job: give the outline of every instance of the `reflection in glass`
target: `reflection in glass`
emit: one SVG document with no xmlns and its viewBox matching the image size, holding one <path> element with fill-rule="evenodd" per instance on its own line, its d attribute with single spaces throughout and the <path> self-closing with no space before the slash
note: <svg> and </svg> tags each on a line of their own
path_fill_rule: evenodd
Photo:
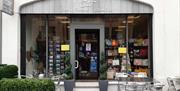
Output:
<svg viewBox="0 0 180 91">
<path fill-rule="evenodd" d="M 28 15 L 30 16 L 26 16 L 26 74 L 27 76 L 31 76 L 35 74 L 37 75 L 43 73 L 45 73 L 46 65 L 46 38 L 45 21 L 45 17 L 43 16 L 38 16 Z"/>
</svg>

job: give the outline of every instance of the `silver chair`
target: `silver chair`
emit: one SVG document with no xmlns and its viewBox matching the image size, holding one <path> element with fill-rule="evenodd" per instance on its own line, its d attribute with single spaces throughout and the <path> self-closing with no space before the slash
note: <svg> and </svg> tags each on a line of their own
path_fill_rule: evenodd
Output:
<svg viewBox="0 0 180 91">
<path fill-rule="evenodd" d="M 172 78 L 168 77 L 167 79 L 168 87 L 169 85 L 168 90 L 169 91 L 176 91 L 174 83 Z"/>
<path fill-rule="evenodd" d="M 137 85 L 134 81 L 133 83 L 130 82 L 126 84 L 125 91 L 137 91 Z"/>
<path fill-rule="evenodd" d="M 180 91 L 180 78 L 177 78 L 173 79 L 174 86 L 176 91 Z"/>
</svg>

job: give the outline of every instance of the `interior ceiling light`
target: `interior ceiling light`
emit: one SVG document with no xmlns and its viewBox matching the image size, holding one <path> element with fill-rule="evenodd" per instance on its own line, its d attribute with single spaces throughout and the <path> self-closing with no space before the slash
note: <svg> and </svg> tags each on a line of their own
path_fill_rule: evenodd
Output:
<svg viewBox="0 0 180 91">
<path fill-rule="evenodd" d="M 131 20 L 128 20 L 128 23 L 133 23 L 135 21 Z M 126 21 L 121 22 L 124 23 L 126 23 Z"/>
<path fill-rule="evenodd" d="M 128 16 L 128 19 L 134 19 L 136 17 L 132 16 Z"/>
<path fill-rule="evenodd" d="M 128 19 L 135 19 L 140 18 L 140 16 L 128 16 Z"/>
<path fill-rule="evenodd" d="M 61 23 L 66 24 L 70 23 L 70 21 L 61 21 Z"/>
<path fill-rule="evenodd" d="M 114 31 L 123 31 L 123 29 L 117 29 Z"/>
<path fill-rule="evenodd" d="M 118 28 L 126 28 L 126 26 L 118 26 Z"/>
<path fill-rule="evenodd" d="M 139 16 L 135 16 L 136 19 L 141 17 Z"/>
<path fill-rule="evenodd" d="M 65 16 L 64 16 L 57 16 L 56 19 L 59 19 L 64 20 L 69 18 Z"/>
</svg>

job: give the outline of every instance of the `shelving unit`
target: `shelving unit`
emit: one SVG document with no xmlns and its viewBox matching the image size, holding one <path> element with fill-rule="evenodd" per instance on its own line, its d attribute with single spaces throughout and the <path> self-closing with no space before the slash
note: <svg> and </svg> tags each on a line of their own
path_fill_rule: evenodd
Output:
<svg viewBox="0 0 180 91">
<path fill-rule="evenodd" d="M 49 40 L 49 49 L 48 47 L 49 50 L 48 57 L 49 55 L 48 59 L 49 57 L 48 64 L 49 65 L 48 68 L 49 76 L 60 75 L 64 73 L 65 66 L 64 62 L 64 58 L 65 52 L 62 52 L 61 49 L 61 44 L 59 40 Z"/>
<path fill-rule="evenodd" d="M 148 71 L 150 66 L 149 62 L 150 64 L 148 57 L 148 46 L 146 45 L 135 45 L 134 41 L 133 44 L 132 42 L 129 46 L 129 52 L 130 60 L 131 64 L 132 72 L 146 72 L 147 74 L 148 76 L 149 74 L 149 72 Z"/>
<path fill-rule="evenodd" d="M 123 45 L 120 43 L 119 44 L 119 40 L 118 42 L 116 38 L 116 40 L 114 39 L 114 40 L 106 39 L 106 42 L 107 42 L 108 40 L 110 44 L 111 43 L 111 45 L 109 45 L 106 43 L 105 46 L 105 56 L 106 62 L 108 63 L 108 67 L 109 71 L 110 69 L 115 71 L 115 73 L 117 72 L 121 72 L 121 61 L 122 57 L 118 52 L 118 48 Z M 111 78 L 108 78 L 109 80 L 114 79 L 115 75 L 114 73 L 110 72 L 108 75 L 113 75 L 114 74 L 114 75 L 113 79 L 112 76 L 109 77 Z M 116 59 L 116 62 L 119 61 L 117 64 L 118 65 L 113 65 L 113 61 L 115 61 Z M 112 40 L 113 42 L 115 40 L 116 43 L 117 41 L 117 44 L 116 45 L 112 45 Z"/>
</svg>

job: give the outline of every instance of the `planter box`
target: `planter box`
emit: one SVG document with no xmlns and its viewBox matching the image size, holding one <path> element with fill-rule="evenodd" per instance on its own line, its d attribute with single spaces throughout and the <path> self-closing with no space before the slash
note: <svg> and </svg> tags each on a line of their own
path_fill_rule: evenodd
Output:
<svg viewBox="0 0 180 91">
<path fill-rule="evenodd" d="M 99 87 L 100 91 L 107 91 L 108 89 L 108 80 L 99 80 Z"/>
<path fill-rule="evenodd" d="M 75 85 L 75 81 L 73 80 L 65 80 L 64 83 L 64 87 L 65 91 L 73 91 L 73 89 Z"/>
</svg>

